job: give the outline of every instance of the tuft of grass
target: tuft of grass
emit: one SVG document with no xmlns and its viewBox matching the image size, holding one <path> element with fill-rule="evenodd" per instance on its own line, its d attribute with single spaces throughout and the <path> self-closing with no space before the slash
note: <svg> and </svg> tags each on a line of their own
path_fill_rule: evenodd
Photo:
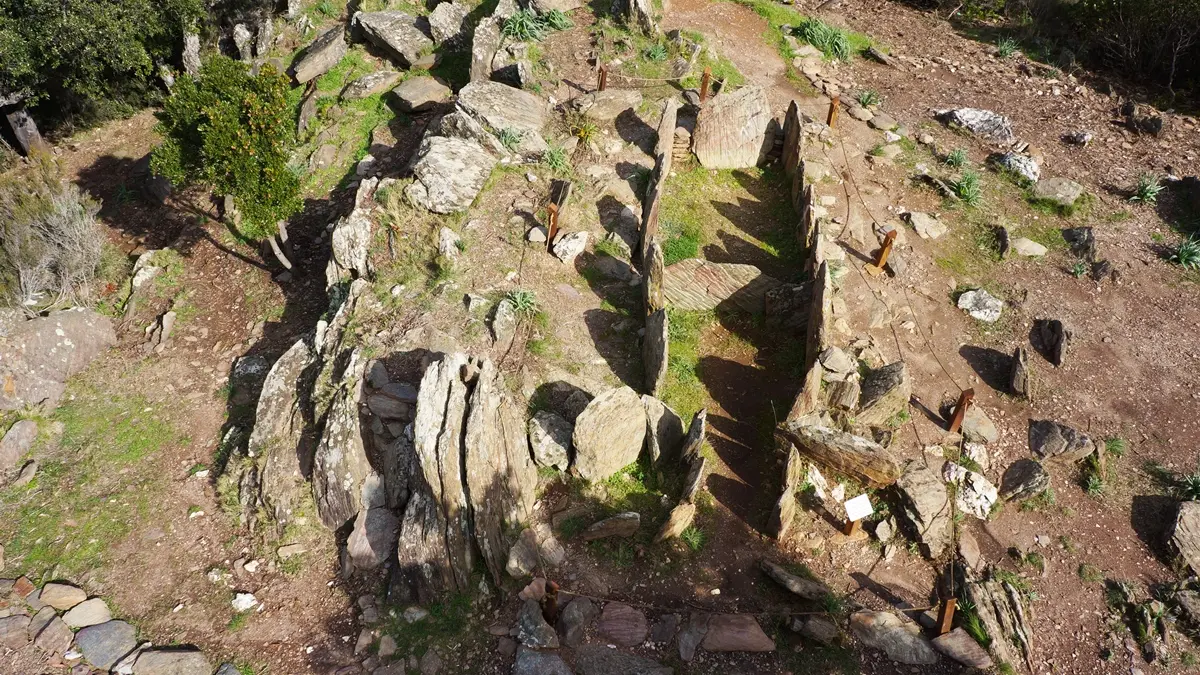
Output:
<svg viewBox="0 0 1200 675">
<path fill-rule="evenodd" d="M 685 529 L 680 536 L 681 540 L 694 552 L 700 551 L 703 547 L 706 541 L 706 536 L 703 530 L 693 525 Z"/>
<path fill-rule="evenodd" d="M 1180 499 L 1188 501 L 1195 501 L 1200 500 L 1200 470 L 1190 474 L 1186 474 L 1175 479 L 1174 491 Z"/>
<path fill-rule="evenodd" d="M 1053 488 L 1047 488 L 1047 490 L 1036 496 L 1023 501 L 1018 509 L 1022 512 L 1040 512 L 1048 509 L 1056 504 L 1056 497 Z"/>
<path fill-rule="evenodd" d="M 566 30 L 572 28 L 574 24 L 570 19 L 563 11 L 557 9 L 553 9 L 541 16 L 542 21 L 547 28 L 556 31 Z"/>
<path fill-rule="evenodd" d="M 1079 578 L 1086 583 L 1101 583 L 1104 579 L 1103 573 L 1097 566 L 1087 563 L 1081 563 L 1078 568 L 1077 573 Z"/>
<path fill-rule="evenodd" d="M 1082 261 L 1076 261 L 1070 269 L 1070 273 L 1076 278 L 1081 278 L 1087 274 L 1087 264 Z"/>
<path fill-rule="evenodd" d="M 949 185 L 956 195 L 961 201 L 969 206 L 977 206 L 982 199 L 982 187 L 979 174 L 972 170 L 965 170 L 957 180 L 950 181 Z"/>
<path fill-rule="evenodd" d="M 857 93 L 856 100 L 862 108 L 869 108 L 880 105 L 882 102 L 882 97 L 876 90 L 868 89 Z"/>
<path fill-rule="evenodd" d="M 589 121 L 585 121 L 574 128 L 573 133 L 579 140 L 581 144 L 586 145 L 590 142 L 595 139 L 599 132 L 599 127 L 593 122 Z"/>
<path fill-rule="evenodd" d="M 532 317 L 538 313 L 539 308 L 534 291 L 519 289 L 515 289 L 508 292 L 505 297 L 512 303 L 517 314 L 523 317 Z"/>
<path fill-rule="evenodd" d="M 1151 173 L 1141 173 L 1138 178 L 1129 201 L 1135 203 L 1156 204 L 1159 195 L 1164 189 L 1159 177 Z"/>
<path fill-rule="evenodd" d="M 516 129 L 505 128 L 497 131 L 496 136 L 502 145 L 511 152 L 516 150 L 518 146 L 524 137 L 524 131 Z"/>
<path fill-rule="evenodd" d="M 1128 444 L 1125 439 L 1118 437 L 1112 437 L 1104 440 L 1105 452 L 1108 454 L 1119 458 L 1124 456 L 1128 449 Z"/>
<path fill-rule="evenodd" d="M 655 43 L 644 51 L 644 55 L 648 60 L 656 62 L 665 61 L 668 57 L 668 51 L 665 45 L 661 43 Z"/>
<path fill-rule="evenodd" d="M 997 43 L 997 55 L 1002 58 L 1008 58 L 1017 52 L 1019 45 L 1014 39 L 1007 37 L 1000 39 Z"/>
<path fill-rule="evenodd" d="M 948 154 L 944 163 L 953 168 L 958 169 L 965 167 L 969 164 L 969 157 L 967 151 L 961 148 L 956 148 Z"/>
<path fill-rule="evenodd" d="M 821 50 L 827 60 L 849 62 L 852 56 L 852 49 L 849 37 L 846 32 L 817 19 L 807 19 L 798 27 L 797 34 L 799 38 Z"/>
<path fill-rule="evenodd" d="M 245 627 L 253 613 L 253 611 L 235 613 L 228 623 L 227 628 L 227 632 L 237 632 Z"/>
<path fill-rule="evenodd" d="M 963 601 L 959 606 L 958 616 L 960 620 L 961 627 L 979 644 L 985 648 L 989 647 L 991 643 L 991 639 L 987 631 L 974 606 L 967 601 Z"/>
<path fill-rule="evenodd" d="M 563 148 L 551 146 L 544 153 L 541 161 L 556 174 L 565 174 L 570 172 L 571 168 L 567 154 Z"/>
<path fill-rule="evenodd" d="M 1191 235 L 1177 246 L 1169 258 L 1170 262 L 1178 264 L 1185 269 L 1194 270 L 1200 269 L 1200 239 L 1195 235 Z"/>
<path fill-rule="evenodd" d="M 525 9 L 516 12 L 505 20 L 502 29 L 502 35 L 520 41 L 542 40 L 546 33 L 546 26 L 534 10 L 530 9 Z"/>
<path fill-rule="evenodd" d="M 697 257 L 700 249 L 702 234 L 700 227 L 693 223 L 681 223 L 674 221 L 667 221 L 662 223 L 662 229 L 666 238 L 663 244 L 664 265 L 670 265 L 685 259 Z"/>
</svg>

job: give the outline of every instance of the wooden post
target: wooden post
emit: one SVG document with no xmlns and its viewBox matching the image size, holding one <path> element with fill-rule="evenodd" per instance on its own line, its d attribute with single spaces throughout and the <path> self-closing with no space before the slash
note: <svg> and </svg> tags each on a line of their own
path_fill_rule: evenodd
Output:
<svg viewBox="0 0 1200 675">
<path fill-rule="evenodd" d="M 835 95 L 831 100 L 827 121 L 827 126 L 833 129 L 836 125 L 840 108 L 840 96 Z"/>
<path fill-rule="evenodd" d="M 876 262 L 865 266 L 867 271 L 874 276 L 878 276 L 884 273 L 886 264 L 892 250 L 897 235 L 897 231 L 893 229 L 888 232 L 883 245 L 877 257 Z"/>
<path fill-rule="evenodd" d="M 605 91 L 607 82 L 608 68 L 608 64 L 601 64 L 599 68 L 598 86 L 597 89 L 601 92 Z"/>
<path fill-rule="evenodd" d="M 554 239 L 558 229 L 558 215 L 559 207 L 552 203 L 547 206 L 548 217 L 547 234 L 547 250 L 551 252 L 553 245 Z"/>
<path fill-rule="evenodd" d="M 955 408 L 954 414 L 950 424 L 949 433 L 957 433 L 959 430 L 963 421 L 965 413 L 972 401 L 975 393 L 973 388 L 965 390 L 961 393 L 960 398 Z"/>
<path fill-rule="evenodd" d="M 707 99 L 712 76 L 711 67 L 706 67 L 703 72 L 700 93 L 700 102 L 703 104 Z"/>
<path fill-rule="evenodd" d="M 854 536 L 858 532 L 861 530 L 861 520 L 848 520 L 843 528 L 843 534 L 848 537 Z"/>
<path fill-rule="evenodd" d="M 956 608 L 956 598 L 952 597 L 944 600 L 940 608 L 937 625 L 938 635 L 944 635 L 950 632 L 953 626 L 953 620 Z"/>
</svg>

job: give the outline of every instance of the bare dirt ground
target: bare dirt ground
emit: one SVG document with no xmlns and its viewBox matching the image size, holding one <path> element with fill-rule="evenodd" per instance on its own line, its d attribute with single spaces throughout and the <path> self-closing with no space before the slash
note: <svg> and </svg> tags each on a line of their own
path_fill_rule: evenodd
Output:
<svg viewBox="0 0 1200 675">
<path fill-rule="evenodd" d="M 945 22 L 889 1 L 846 2 L 829 19 L 869 35 L 907 60 L 904 73 L 861 59 L 837 70 L 839 80 L 880 91 L 884 109 L 910 130 L 932 132 L 939 152 L 964 146 L 978 165 L 991 149 L 935 124 L 930 110 L 966 104 L 1012 116 L 1019 135 L 1045 152 L 1044 171 L 1078 180 L 1097 198 L 1092 208 L 1069 218 L 1030 209 L 1016 189 L 992 177 L 983 207 L 947 207 L 938 196 L 908 180 L 915 164 L 939 165 L 939 155 L 916 147 L 893 165 L 868 158 L 882 134 L 844 115 L 832 148 L 810 148 L 808 159 L 828 163 L 841 178 L 819 184 L 818 194 L 836 198 L 829 214 L 843 219 L 849 332 L 841 340 L 869 339 L 881 363 L 904 359 L 915 380 L 913 422 L 898 432 L 892 446 L 911 459 L 944 434 L 938 408 L 968 386 L 1001 430 L 988 475 L 995 483 L 1008 462 L 1025 455 L 1028 419 L 1059 419 L 1098 438 L 1121 437 L 1132 445 L 1102 497 L 1087 496 L 1073 474 L 1054 475 L 1055 505 L 1034 512 L 1007 507 L 988 523 L 968 522 L 990 561 L 1031 576 L 1038 598 L 1032 608 L 1037 672 L 1128 672 L 1132 661 L 1104 610 L 1104 588 L 1077 576 L 1081 563 L 1098 566 L 1107 578 L 1150 584 L 1174 578 L 1161 543 L 1172 505 L 1142 466 L 1150 460 L 1177 471 L 1193 471 L 1200 356 L 1191 335 L 1200 317 L 1194 282 L 1162 259 L 1160 238 L 1172 238 L 1170 199 L 1160 209 L 1126 204 L 1124 192 L 1140 171 L 1192 168 L 1198 151 L 1195 122 L 1176 116 L 1157 140 L 1136 136 L 1112 124 L 1117 98 L 1097 92 L 1097 78 L 1040 77 L 1023 59 L 998 60 L 991 47 L 956 33 Z M 97 489 L 105 495 L 152 489 L 153 506 L 107 553 L 104 564 L 73 580 L 108 598 L 154 642 L 196 643 L 215 654 L 279 673 L 330 672 L 352 662 L 356 597 L 372 589 L 339 580 L 333 538 L 309 531 L 302 565 L 246 573 L 245 561 L 270 558 L 261 541 L 224 516 L 213 482 L 189 476 L 195 464 L 209 465 L 232 409 L 221 391 L 234 358 L 251 354 L 275 358 L 323 312 L 324 226 L 346 210 L 347 191 L 309 201 L 296 238 L 303 270 L 287 281 L 218 223 L 216 207 L 186 193 L 162 209 L 120 196 L 134 183 L 132 164 L 155 145 L 149 112 L 69 140 L 61 155 L 81 185 L 106 201 L 102 216 L 114 241 L 130 254 L 170 245 L 184 257 L 179 289 L 191 292 L 141 309 L 116 350 L 95 365 L 77 391 L 146 401 L 144 414 L 164 417 L 174 431 L 172 443 Z M 791 540 L 776 543 L 763 534 L 781 468 L 768 430 L 798 388 L 776 336 L 744 317 L 719 316 L 703 333 L 699 374 L 706 392 L 715 468 L 705 485 L 716 503 L 699 518 L 709 542 L 698 553 L 679 546 L 631 552 L 566 540 L 569 562 L 560 572 L 567 590 L 642 603 L 653 611 L 796 611 L 753 567 L 764 554 L 805 564 L 825 582 L 866 606 L 885 608 L 894 594 L 919 607 L 931 604 L 938 567 L 906 552 L 882 563 L 877 546 L 846 540 L 820 511 L 803 512 Z M 550 376 L 638 388 L 642 376 L 636 336 L 639 287 L 591 272 L 598 258 L 590 252 L 568 267 L 522 240 L 547 200 L 548 171 L 535 168 L 500 172 L 487 196 L 459 221 L 471 263 L 435 296 L 439 309 L 422 319 L 478 353 L 493 349 L 484 322 L 461 305 L 464 293 L 495 297 L 515 288 L 534 290 L 551 320 L 527 336 L 545 341 L 549 353 L 493 352 L 528 399 Z M 753 83 L 765 88 L 778 115 L 793 98 L 814 118 L 823 119 L 828 100 L 801 92 L 766 34 L 767 23 L 749 8 L 730 2 L 675 0 L 663 27 L 697 29 Z M 653 161 L 639 146 L 657 122 L 656 106 L 607 129 L 599 145 L 622 140 L 619 151 L 575 155 L 580 209 L 571 225 L 599 238 L 621 228 L 621 207 L 638 203 L 637 168 Z M 768 176 L 751 179 L 708 200 L 726 216 L 712 227 L 732 237 L 702 250 L 708 259 L 751 263 L 787 279 L 786 261 L 732 239 L 760 241 L 793 224 L 774 216 L 783 189 Z M 1075 278 L 1066 246 L 1054 247 L 1046 259 L 997 262 L 979 254 L 976 232 L 982 222 L 1002 222 L 1032 237 L 1061 227 L 1094 226 L 1099 250 L 1119 270 L 1119 282 Z M 877 652 L 814 648 L 779 629 L 779 652 L 767 655 L 698 658 L 685 672 L 905 672 Z M 909 229 L 901 248 L 909 270 L 899 279 L 873 280 L 858 273 L 875 243 L 856 240 L 849 223 L 893 220 L 904 209 L 940 211 L 953 230 L 944 240 L 922 241 Z M 1062 318 L 1076 333 L 1067 361 L 1060 369 L 1034 355 L 1038 395 L 1027 403 L 1000 393 L 1007 355 L 1026 341 L 1035 318 Z M 587 21 L 580 16 L 576 27 L 546 41 L 560 84 L 553 94 L 560 102 L 593 82 Z M 1002 324 L 985 330 L 951 304 L 951 292 L 968 284 L 993 288 L 1009 302 Z M 171 301 L 192 303 L 195 317 L 181 322 L 176 341 L 160 355 L 143 355 L 140 328 Z M 506 672 L 509 663 L 488 643 L 454 666 L 461 672 Z M 229 602 L 233 590 L 253 591 L 266 608 L 237 626 Z M 465 624 L 476 633 L 492 622 L 508 623 L 516 609 L 511 604 L 474 612 Z M 1019 568 L 1007 553 L 1011 549 L 1041 551 L 1049 563 L 1042 574 Z M 555 487 L 541 497 L 545 510 L 586 500 Z M 1063 145 L 1058 137 L 1084 127 L 1098 136 L 1086 149 Z M 229 583 L 208 580 L 214 567 L 231 573 Z M 926 672 L 958 672 L 945 664 Z M 1184 672 L 1177 662 L 1162 672 Z"/>
</svg>

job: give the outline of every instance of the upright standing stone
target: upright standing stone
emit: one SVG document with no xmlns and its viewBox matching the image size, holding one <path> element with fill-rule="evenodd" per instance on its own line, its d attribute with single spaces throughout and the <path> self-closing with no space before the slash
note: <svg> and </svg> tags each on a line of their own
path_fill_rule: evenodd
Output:
<svg viewBox="0 0 1200 675">
<path fill-rule="evenodd" d="M 592 400 L 576 420 L 573 435 L 573 442 L 576 452 L 576 466 L 582 478 L 593 482 L 603 480 L 637 460 L 644 442 L 646 430 L 646 415 L 640 398 L 630 387 L 623 387 L 605 391 Z"/>
<path fill-rule="evenodd" d="M 198 77 L 201 67 L 200 48 L 200 42 L 198 34 L 189 32 L 184 35 L 182 55 L 182 64 L 185 72 L 192 77 Z"/>
<path fill-rule="evenodd" d="M 696 129 L 693 139 L 693 149 L 701 165 L 710 169 L 730 169 L 754 167 L 765 158 L 771 148 L 767 147 L 767 129 L 772 119 L 770 105 L 765 93 L 759 86 L 746 86 L 731 93 L 723 93 L 706 102 L 697 118 Z"/>
<path fill-rule="evenodd" d="M 646 320 L 645 333 L 643 340 L 643 362 L 646 379 L 645 386 L 648 393 L 658 397 L 666 383 L 668 360 L 668 325 L 669 319 L 665 309 L 661 309 L 651 314 Z"/>
</svg>

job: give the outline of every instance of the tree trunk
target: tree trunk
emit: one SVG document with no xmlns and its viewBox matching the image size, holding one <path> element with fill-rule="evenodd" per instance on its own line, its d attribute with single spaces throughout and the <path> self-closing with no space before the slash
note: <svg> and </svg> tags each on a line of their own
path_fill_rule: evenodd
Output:
<svg viewBox="0 0 1200 675">
<path fill-rule="evenodd" d="M 273 253 L 278 261 L 288 270 L 291 270 L 293 267 L 291 262 L 280 247 L 275 235 L 271 235 L 267 240 Z"/>
</svg>

